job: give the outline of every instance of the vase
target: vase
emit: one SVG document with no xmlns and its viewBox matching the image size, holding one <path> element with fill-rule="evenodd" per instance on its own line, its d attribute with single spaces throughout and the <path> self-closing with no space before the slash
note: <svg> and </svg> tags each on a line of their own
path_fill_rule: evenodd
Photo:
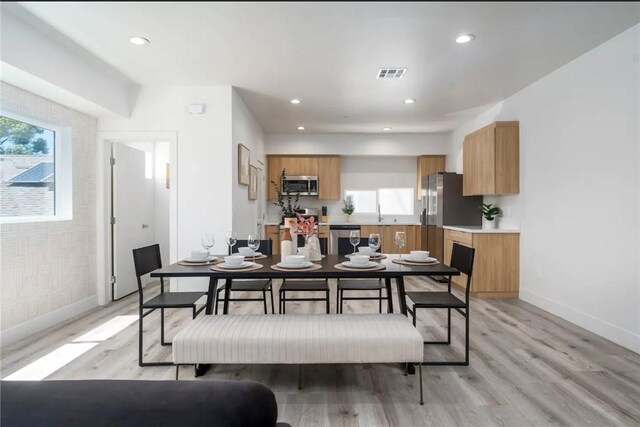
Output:
<svg viewBox="0 0 640 427">
<path fill-rule="evenodd" d="M 352 222 L 353 218 L 352 219 L 352 214 L 345 214 L 346 223 L 347 222 Z"/>
<path fill-rule="evenodd" d="M 293 217 L 285 217 L 283 221 L 284 221 L 284 228 L 290 228 L 295 229 L 297 225 L 297 218 Z"/>
<path fill-rule="evenodd" d="M 490 230 L 495 230 L 497 225 L 497 219 L 491 220 L 483 219 L 483 229 Z"/>
<path fill-rule="evenodd" d="M 305 247 L 309 250 L 310 261 L 321 261 L 322 257 L 319 239 L 316 235 L 310 235 L 306 237 L 305 243 Z"/>
</svg>

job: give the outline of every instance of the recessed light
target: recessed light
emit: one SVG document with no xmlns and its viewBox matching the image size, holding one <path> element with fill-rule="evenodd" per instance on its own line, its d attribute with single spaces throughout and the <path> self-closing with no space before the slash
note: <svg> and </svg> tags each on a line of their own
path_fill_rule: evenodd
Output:
<svg viewBox="0 0 640 427">
<path fill-rule="evenodd" d="M 144 45 L 149 43 L 149 40 L 143 37 L 139 36 L 133 36 L 129 38 L 129 40 L 130 42 L 135 45 Z"/>
<path fill-rule="evenodd" d="M 295 104 L 300 104 L 301 102 L 301 100 L 296 98 L 293 99 L 292 100 L 291 98 L 290 103 Z"/>
<path fill-rule="evenodd" d="M 297 129 L 300 130 L 305 130 L 305 127 L 303 126 L 298 126 Z"/>
<path fill-rule="evenodd" d="M 404 102 L 406 104 L 412 104 L 416 102 L 416 100 L 414 99 L 405 99 Z"/>
<path fill-rule="evenodd" d="M 475 39 L 475 36 L 472 34 L 460 34 L 456 39 L 456 43 L 461 44 L 467 43 Z"/>
<path fill-rule="evenodd" d="M 383 127 L 382 130 L 385 131 L 389 131 L 392 129 L 389 127 Z"/>
</svg>

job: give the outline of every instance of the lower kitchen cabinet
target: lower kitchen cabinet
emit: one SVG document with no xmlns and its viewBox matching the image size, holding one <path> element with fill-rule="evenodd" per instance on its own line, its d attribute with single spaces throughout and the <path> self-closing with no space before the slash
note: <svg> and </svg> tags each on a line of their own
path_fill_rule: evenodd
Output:
<svg viewBox="0 0 640 427">
<path fill-rule="evenodd" d="M 399 249 L 395 244 L 395 234 L 399 231 L 405 232 L 406 236 L 407 244 L 402 250 L 402 254 L 407 254 L 412 250 L 418 250 L 421 248 L 420 231 L 420 226 L 416 225 L 383 225 L 361 225 L 361 237 L 366 238 L 371 234 L 374 233 L 380 234 L 382 241 L 381 252 L 391 254 L 395 254 L 399 253 Z"/>
<path fill-rule="evenodd" d="M 453 244 L 457 243 L 475 249 L 475 256 L 471 286 L 471 296 L 481 298 L 499 298 L 503 299 L 518 298 L 519 294 L 519 233 L 490 232 L 476 233 L 469 233 L 445 229 L 445 254 L 444 259 L 446 265 L 450 261 Z M 453 283 L 461 287 L 466 287 L 467 276 L 462 274 L 451 279 Z"/>
<path fill-rule="evenodd" d="M 279 225 L 265 225 L 265 239 L 271 239 L 272 243 L 272 255 L 280 255 L 280 232 Z"/>
</svg>

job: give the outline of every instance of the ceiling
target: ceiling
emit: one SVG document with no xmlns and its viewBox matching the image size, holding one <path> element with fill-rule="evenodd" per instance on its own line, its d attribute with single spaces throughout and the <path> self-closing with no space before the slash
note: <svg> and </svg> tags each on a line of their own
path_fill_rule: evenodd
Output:
<svg viewBox="0 0 640 427">
<path fill-rule="evenodd" d="M 391 132 L 441 132 L 450 130 L 473 113 L 503 99 L 640 21 L 640 3 L 502 3 L 498 2 L 450 3 L 376 2 L 295 3 L 117 2 L 20 2 L 24 8 L 141 85 L 234 85 L 266 133 L 295 133 L 297 126 L 306 126 L 305 132 L 381 132 L 381 127 L 392 127 Z M 380 67 L 408 67 L 403 79 L 381 80 L 375 78 Z M 476 40 L 463 46 L 454 42 L 460 32 L 476 34 Z M 131 34 L 147 37 L 152 43 L 142 47 L 129 44 Z M 298 106 L 288 103 L 291 97 L 303 100 Z M 417 98 L 416 104 L 403 104 L 405 98 Z"/>
</svg>

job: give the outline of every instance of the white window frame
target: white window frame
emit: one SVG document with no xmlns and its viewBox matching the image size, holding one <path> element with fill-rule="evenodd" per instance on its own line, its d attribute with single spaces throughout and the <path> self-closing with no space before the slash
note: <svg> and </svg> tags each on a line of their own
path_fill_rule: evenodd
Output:
<svg viewBox="0 0 640 427">
<path fill-rule="evenodd" d="M 347 194 L 349 192 L 371 192 L 375 193 L 376 207 L 378 203 L 378 197 L 377 190 L 362 190 L 350 189 L 346 189 L 344 193 L 344 200 L 352 196 Z M 376 208 L 372 211 L 361 211 L 357 210 L 357 205 L 356 203 L 354 214 L 368 214 L 377 213 Z"/>
<path fill-rule="evenodd" d="M 0 217 L 0 224 L 11 223 L 24 223 L 39 222 L 62 221 L 72 220 L 73 216 L 73 196 L 72 173 L 72 147 L 71 128 L 67 126 L 61 126 L 42 120 L 19 114 L 0 108 L 0 115 L 35 126 L 47 129 L 55 132 L 54 150 L 55 174 L 55 215 L 49 215 L 17 216 L 7 217 Z"/>
<path fill-rule="evenodd" d="M 357 211 L 357 204 L 354 213 L 359 214 L 372 214 L 377 213 L 377 208 L 380 204 L 380 190 L 396 190 L 401 189 L 406 190 L 410 190 L 415 194 L 415 188 L 409 187 L 383 187 L 385 188 L 369 189 L 345 189 L 343 199 L 349 198 L 348 192 L 371 192 L 375 193 L 376 203 L 376 208 L 373 212 L 365 211 Z M 408 214 L 388 214 L 382 211 L 381 215 L 402 216 L 410 216 L 415 215 L 415 202 L 412 197 L 411 203 L 412 212 Z"/>
</svg>

